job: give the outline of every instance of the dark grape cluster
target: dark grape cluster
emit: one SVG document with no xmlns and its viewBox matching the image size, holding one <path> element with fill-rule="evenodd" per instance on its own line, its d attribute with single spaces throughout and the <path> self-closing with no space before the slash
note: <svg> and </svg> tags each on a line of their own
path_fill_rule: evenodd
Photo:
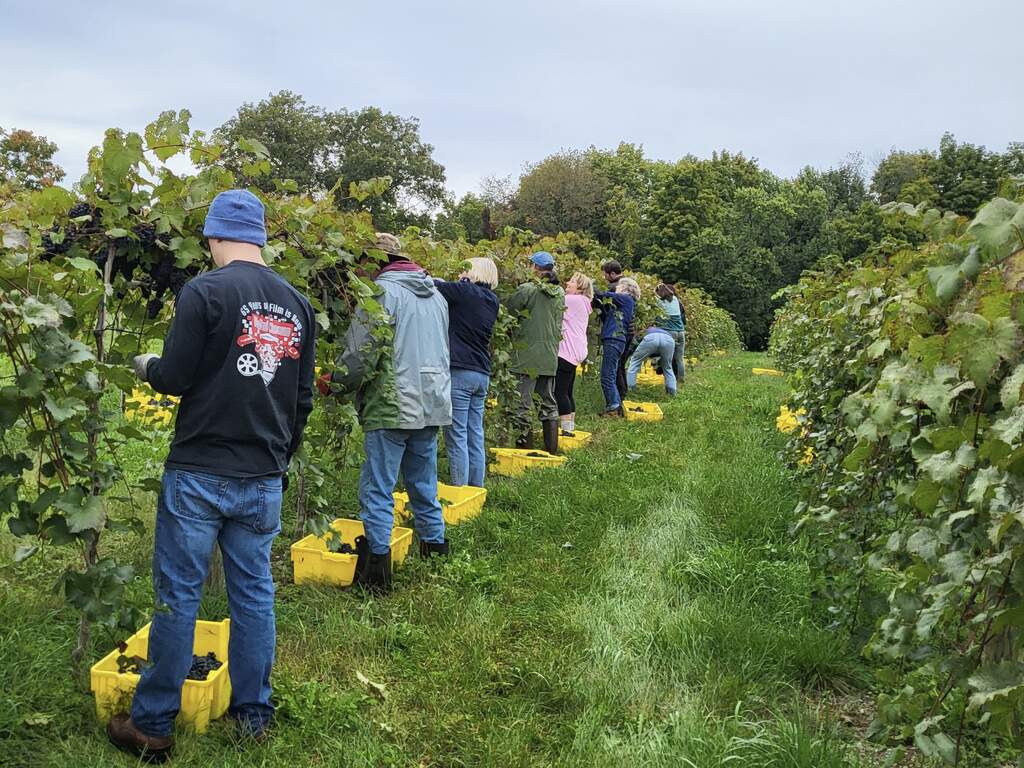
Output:
<svg viewBox="0 0 1024 768">
<path fill-rule="evenodd" d="M 102 271 L 106 267 L 111 242 L 115 248 L 110 277 L 121 277 L 125 283 L 132 282 L 139 288 L 146 303 L 147 317 L 154 319 L 165 305 L 168 291 L 176 298 L 182 288 L 198 271 L 179 268 L 175 264 L 174 254 L 167 249 L 169 242 L 166 236 L 158 234 L 155 224 L 144 222 L 133 227 L 132 235 L 111 240 L 103 235 L 105 231 L 101 211 L 85 202 L 78 202 L 69 209 L 63 240 L 55 243 L 51 232 L 43 235 L 43 260 L 47 261 L 67 253 L 76 243 L 80 244 L 88 256 Z M 125 287 L 114 283 L 119 298 L 125 294 Z M 91 218 L 80 222 L 73 221 L 86 216 Z"/>
<path fill-rule="evenodd" d="M 68 214 L 69 219 L 76 219 L 88 215 L 93 215 L 94 209 L 88 203 L 80 202 L 74 205 L 69 209 Z"/>
<path fill-rule="evenodd" d="M 357 554 L 356 548 L 346 542 L 342 542 L 336 537 L 329 540 L 328 545 L 329 551 L 337 553 L 353 555 Z"/>
<path fill-rule="evenodd" d="M 42 236 L 42 244 L 44 251 L 44 258 L 47 260 L 54 257 L 62 255 L 69 250 L 74 241 L 66 232 L 63 241 L 57 243 L 52 240 L 50 233 L 47 233 Z"/>
<path fill-rule="evenodd" d="M 192 664 L 186 679 L 204 681 L 208 678 L 209 674 L 220 668 L 224 663 L 217 659 L 215 653 L 211 651 L 204 656 L 193 655 Z"/>
<path fill-rule="evenodd" d="M 134 233 L 140 245 L 145 248 L 151 248 L 157 242 L 157 235 L 155 225 L 148 223 L 143 223 L 134 228 Z"/>
</svg>

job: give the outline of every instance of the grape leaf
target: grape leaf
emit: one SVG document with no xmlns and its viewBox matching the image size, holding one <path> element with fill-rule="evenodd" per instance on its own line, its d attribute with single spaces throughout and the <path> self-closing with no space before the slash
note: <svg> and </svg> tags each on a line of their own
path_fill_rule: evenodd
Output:
<svg viewBox="0 0 1024 768">
<path fill-rule="evenodd" d="M 970 696 L 969 703 L 970 707 L 980 707 L 991 703 L 998 698 L 1013 696 L 1017 697 L 1024 696 L 1024 662 L 1016 661 L 1006 661 L 995 664 L 985 665 L 968 678 L 968 684 L 975 692 Z"/>
<path fill-rule="evenodd" d="M 102 498 L 97 496 L 87 495 L 78 487 L 68 490 L 54 506 L 64 512 L 67 520 L 67 528 L 70 533 L 80 533 L 86 530 L 98 530 L 102 527 L 105 517 L 105 510 Z"/>
<path fill-rule="evenodd" d="M 1024 246 L 1024 205 L 1002 198 L 996 198 L 981 208 L 967 229 L 967 235 L 972 237 L 989 251 L 995 259 L 1003 258 Z"/>
</svg>

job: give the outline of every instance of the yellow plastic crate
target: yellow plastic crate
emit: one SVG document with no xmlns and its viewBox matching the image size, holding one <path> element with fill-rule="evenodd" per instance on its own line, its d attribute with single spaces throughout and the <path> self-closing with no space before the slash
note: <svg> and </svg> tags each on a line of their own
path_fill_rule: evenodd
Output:
<svg viewBox="0 0 1024 768">
<path fill-rule="evenodd" d="M 193 654 L 204 655 L 212 651 L 222 663 L 221 667 L 209 674 L 206 681 L 186 680 L 182 689 L 180 719 L 201 733 L 207 729 L 211 720 L 221 717 L 227 710 L 230 702 L 231 688 L 228 670 L 228 648 L 230 629 L 230 619 L 217 622 L 197 621 L 194 638 Z M 90 674 L 92 690 L 95 696 L 97 716 L 105 722 L 114 714 L 128 710 L 131 698 L 141 676 L 136 673 L 119 673 L 117 661 L 122 652 L 116 649 L 92 666 Z M 126 641 L 125 655 L 148 658 L 148 642 L 151 624 L 147 624 Z"/>
<path fill-rule="evenodd" d="M 522 475 L 527 469 L 534 468 L 557 467 L 563 465 L 567 460 L 565 456 L 555 456 L 543 451 L 532 449 L 492 448 L 491 452 L 495 455 L 495 460 L 490 469 L 493 474 L 515 477 Z"/>
<path fill-rule="evenodd" d="M 443 517 L 447 525 L 454 525 L 477 516 L 482 509 L 486 499 L 487 493 L 486 489 L 472 486 L 455 486 L 442 483 L 438 483 L 438 497 L 442 504 Z M 405 521 L 412 519 L 412 511 L 409 505 L 409 497 L 407 492 L 394 492 L 396 520 Z"/>
<path fill-rule="evenodd" d="M 569 451 L 578 449 L 588 444 L 592 438 L 592 433 L 586 432 L 579 430 L 575 430 L 572 438 L 561 434 L 560 433 L 558 446 L 561 451 Z"/>
<path fill-rule="evenodd" d="M 652 371 L 646 371 L 642 370 L 638 374 L 636 380 L 637 384 L 645 386 L 664 386 L 664 378 L 663 376 Z"/>
<path fill-rule="evenodd" d="M 646 402 L 627 401 L 623 401 L 623 406 L 627 420 L 642 421 L 658 421 L 662 420 L 664 415 L 662 410 L 658 404 Z"/>
<path fill-rule="evenodd" d="M 406 492 L 396 491 L 393 493 L 394 503 L 394 513 L 395 521 L 399 523 L 404 523 L 410 520 L 412 516 L 409 504 L 409 497 Z"/>
<path fill-rule="evenodd" d="M 332 552 L 327 548 L 327 539 L 331 534 L 321 537 L 311 534 L 291 545 L 291 557 L 293 564 L 293 576 L 295 584 L 320 583 L 338 586 L 350 586 L 354 579 L 357 555 Z M 395 526 L 392 533 L 391 546 L 392 564 L 404 562 L 412 542 L 412 529 Z M 342 541 L 354 547 L 356 538 L 364 533 L 363 523 L 359 520 L 337 519 L 330 525 L 334 532 L 341 537 Z"/>
<path fill-rule="evenodd" d="M 438 495 L 442 504 L 442 508 L 446 524 L 453 525 L 472 519 L 480 513 L 486 500 L 487 494 L 486 489 L 472 486 L 456 486 L 438 483 Z"/>
<path fill-rule="evenodd" d="M 150 426 L 169 426 L 174 418 L 174 408 L 180 403 L 180 398 L 157 393 L 148 386 L 132 389 L 132 396 L 125 399 L 125 415 L 126 419 Z"/>
</svg>

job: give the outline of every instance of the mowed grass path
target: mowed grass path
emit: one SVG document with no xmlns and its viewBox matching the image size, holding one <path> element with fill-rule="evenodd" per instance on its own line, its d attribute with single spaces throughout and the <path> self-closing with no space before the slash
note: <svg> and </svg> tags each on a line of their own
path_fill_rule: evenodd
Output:
<svg viewBox="0 0 1024 768">
<path fill-rule="evenodd" d="M 707 360 L 690 373 L 680 396 L 669 402 L 653 390 L 643 394 L 663 402 L 667 419 L 656 424 L 587 421 L 597 433 L 592 447 L 573 453 L 567 467 L 510 480 L 490 478 L 488 503 L 479 519 L 449 531 L 456 555 L 446 562 L 415 562 L 398 571 L 395 594 L 373 601 L 350 591 L 293 586 L 285 536 L 277 548 L 279 658 L 273 675 L 280 715 L 273 740 L 260 748 L 234 742 L 232 729 L 218 722 L 203 736 L 180 734 L 176 764 L 193 766 L 720 766 L 855 766 L 841 735 L 809 706 L 821 688 L 858 681 L 861 674 L 854 653 L 821 627 L 810 606 L 808 564 L 789 531 L 796 497 L 776 456 L 781 441 L 772 428 L 785 382 L 749 374 L 765 358 L 747 353 Z M 133 763 L 110 749 L 93 714 L 92 699 L 72 686 L 67 670 L 74 615 L 38 588 L 46 581 L 37 573 L 27 586 L 12 567 L 0 572 L 0 675 L 5 681 L 0 713 L 0 764 L 23 766 L 121 766 Z M 227 610 L 222 595 L 204 601 L 203 618 L 221 618 Z M 588 410 L 595 412 L 598 396 L 593 375 L 583 379 Z M 150 543 L 134 543 L 131 555 L 146 573 Z M 359 681 L 359 673 L 384 687 L 379 694 Z M 36 712 L 52 719 L 43 725 L 26 724 Z M 148 583 L 142 583 L 137 599 L 148 601 Z"/>
</svg>

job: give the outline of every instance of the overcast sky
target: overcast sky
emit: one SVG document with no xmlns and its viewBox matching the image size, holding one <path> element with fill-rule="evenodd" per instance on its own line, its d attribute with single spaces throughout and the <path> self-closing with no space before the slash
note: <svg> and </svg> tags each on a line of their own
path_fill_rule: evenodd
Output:
<svg viewBox="0 0 1024 768">
<path fill-rule="evenodd" d="M 69 182 L 82 174 L 87 151 L 110 125 L 138 130 L 164 109 L 189 108 L 196 128 L 213 129 L 229 118 L 239 105 L 287 88 L 326 108 L 374 106 L 421 120 L 421 133 L 447 170 L 448 186 L 458 193 L 474 190 L 485 175 L 519 175 L 524 164 L 568 147 L 613 147 L 621 140 L 642 144 L 649 156 L 670 160 L 723 148 L 744 152 L 778 174 L 792 175 L 805 165 L 832 166 L 857 151 L 870 163 L 890 148 L 935 147 L 943 131 L 1001 151 L 1009 141 L 1024 140 L 1024 0 L 572 0 L 347 2 L 181 1 L 170 3 L 34 0 L 0 0 L 0 126 L 29 128 L 57 142 Z"/>
</svg>

